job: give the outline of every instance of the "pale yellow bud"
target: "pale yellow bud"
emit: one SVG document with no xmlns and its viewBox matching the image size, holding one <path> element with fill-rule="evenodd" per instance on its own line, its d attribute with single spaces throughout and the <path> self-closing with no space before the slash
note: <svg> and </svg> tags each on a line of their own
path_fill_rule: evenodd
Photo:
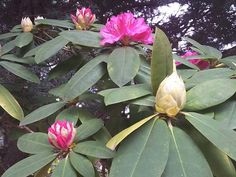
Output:
<svg viewBox="0 0 236 177">
<path fill-rule="evenodd" d="M 30 32 L 33 28 L 33 24 L 29 17 L 24 17 L 26 18 L 22 18 L 21 25 L 23 31 L 26 32 Z"/>
<path fill-rule="evenodd" d="M 186 92 L 184 83 L 182 79 L 178 76 L 176 72 L 173 72 L 170 76 L 166 77 L 161 83 L 157 91 L 156 98 L 156 102 L 155 107 L 157 112 L 166 114 L 170 117 L 173 117 L 177 115 L 182 108 L 183 108 L 186 101 Z"/>
</svg>

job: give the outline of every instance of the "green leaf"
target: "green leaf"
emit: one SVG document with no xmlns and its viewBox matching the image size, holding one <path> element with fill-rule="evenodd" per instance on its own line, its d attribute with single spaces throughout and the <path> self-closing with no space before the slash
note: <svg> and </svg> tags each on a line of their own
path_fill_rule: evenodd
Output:
<svg viewBox="0 0 236 177">
<path fill-rule="evenodd" d="M 82 123 L 82 125 L 80 125 L 77 129 L 77 137 L 79 141 L 83 140 L 91 136 L 100 130 L 103 126 L 103 121 L 100 119 L 92 119 Z"/>
<path fill-rule="evenodd" d="M 236 68 L 236 55 L 232 56 L 226 57 L 220 60 L 218 60 L 231 68 L 235 70 Z"/>
<path fill-rule="evenodd" d="M 116 145 L 119 145 L 126 137 L 139 128 L 150 120 L 156 116 L 156 114 L 155 114 L 153 115 L 152 115 L 148 117 L 144 118 L 140 121 L 125 129 L 110 139 L 108 143 L 105 145 L 109 148 L 113 150 L 118 146 Z"/>
<path fill-rule="evenodd" d="M 101 47 L 100 44 L 100 37 L 99 33 L 90 31 L 86 31 L 80 30 L 81 31 L 76 30 L 73 30 L 69 31 L 64 31 L 59 34 L 61 36 L 65 39 L 70 41 L 71 42 L 75 44 L 78 44 L 84 46 L 90 47 L 94 47 L 96 48 Z"/>
<path fill-rule="evenodd" d="M 57 37 L 51 40 L 46 42 L 42 45 L 40 47 L 35 53 L 35 59 L 36 63 L 40 63 L 46 60 L 57 53 L 60 49 L 61 50 L 68 42 L 69 41 L 60 36 Z"/>
<path fill-rule="evenodd" d="M 13 40 L 8 42 L 4 45 L 3 45 L 0 51 L 0 56 L 5 54 L 14 49 L 15 47 L 15 40 Z"/>
<path fill-rule="evenodd" d="M 202 110 L 219 104 L 222 103 L 228 99 L 232 96 L 233 96 L 236 90 L 236 81 L 231 79 L 215 79 L 213 80 L 207 81 L 200 84 L 191 89 L 187 92 L 187 100 L 186 104 L 184 108 L 187 110 L 191 110 L 193 111 L 198 110 Z"/>
<path fill-rule="evenodd" d="M 0 106 L 9 114 L 13 117 L 19 120 L 21 120 L 24 116 L 23 110 L 22 109 L 17 101 L 11 94 L 7 89 L 0 84 Z"/>
<path fill-rule="evenodd" d="M 77 153 L 83 154 L 84 155 L 98 158 L 103 159 L 113 158 L 115 153 L 111 150 L 104 146 L 106 145 L 102 143 L 97 141 L 86 141 L 84 142 L 78 143 L 74 149 L 73 150 Z"/>
<path fill-rule="evenodd" d="M 15 62 L 27 64 L 34 64 L 35 62 L 33 57 L 21 58 L 18 57 L 13 54 L 9 54 L 1 56 L 1 60 L 2 59 Z"/>
<path fill-rule="evenodd" d="M 9 38 L 14 37 L 20 34 L 21 33 L 5 33 L 0 35 L 0 40 Z"/>
<path fill-rule="evenodd" d="M 183 64 L 189 67 L 190 68 L 197 70 L 199 70 L 199 68 L 195 65 L 191 63 L 187 60 L 182 58 L 175 54 L 173 54 L 173 58 L 174 60 Z"/>
<path fill-rule="evenodd" d="M 41 24 L 46 25 L 61 27 L 65 28 L 72 29 L 75 27 L 74 24 L 73 24 L 66 20 L 62 20 L 48 19 L 39 19 L 34 22 L 37 22 L 37 25 L 43 25 Z"/>
<path fill-rule="evenodd" d="M 179 69 L 177 70 L 178 76 L 179 74 L 184 81 L 188 79 L 194 75 L 196 72 L 197 74 L 197 70 L 189 69 Z"/>
<path fill-rule="evenodd" d="M 68 82 L 63 89 L 64 93 L 62 98 L 66 101 L 72 100 L 77 97 L 84 93 L 86 91 L 98 81 L 105 73 L 105 71 L 102 63 L 107 56 L 105 55 L 101 55 L 93 59 L 85 65 L 78 71 L 74 74 L 74 75 Z"/>
<path fill-rule="evenodd" d="M 140 64 L 140 58 L 136 50 L 130 47 L 121 47 L 113 50 L 109 57 L 107 61 L 107 69 L 110 77 L 112 81 L 118 85 L 120 87 L 121 87 L 129 82 L 135 77 L 139 70 Z"/>
<path fill-rule="evenodd" d="M 152 56 L 151 65 L 151 79 L 153 91 L 153 94 L 156 95 L 157 90 L 160 84 L 165 78 L 173 72 L 173 65 L 172 52 L 171 45 L 167 37 L 163 31 L 158 28 L 156 28 L 155 36 L 155 40 L 153 46 Z"/>
<path fill-rule="evenodd" d="M 117 88 L 109 89 L 99 92 L 100 95 L 104 96 L 104 101 L 106 105 L 109 105 L 126 101 L 138 98 L 146 95 L 151 94 L 151 92 L 147 85 L 141 84 L 137 84 L 139 85 L 125 86 L 121 88 Z"/>
<path fill-rule="evenodd" d="M 136 100 L 129 102 L 132 104 L 144 106 L 147 106 L 154 107 L 155 103 L 155 97 L 153 96 L 144 96 L 146 97 L 136 99 Z"/>
<path fill-rule="evenodd" d="M 222 126 L 221 123 L 213 119 L 207 118 L 209 117 L 198 113 L 188 112 L 189 113 L 184 113 L 187 120 L 203 135 L 217 147 L 224 152 L 230 157 L 235 160 L 236 160 L 236 133 L 232 130 L 227 129 Z"/>
<path fill-rule="evenodd" d="M 75 126 L 77 124 L 79 116 L 79 113 L 78 108 L 74 107 L 70 107 L 66 109 L 61 112 L 57 115 L 56 120 L 65 120 L 73 122 Z"/>
<path fill-rule="evenodd" d="M 85 157 L 75 153 L 72 150 L 69 155 L 70 161 L 74 168 L 84 177 L 95 177 L 95 173 L 94 171 L 93 164 L 86 158 Z"/>
<path fill-rule="evenodd" d="M 35 55 L 36 54 L 36 50 L 37 51 L 45 44 L 42 44 L 38 46 L 34 48 L 33 48 L 27 52 L 24 56 L 25 57 L 30 57 Z"/>
<path fill-rule="evenodd" d="M 57 103 L 53 103 L 46 105 L 45 105 L 35 110 L 26 116 L 20 123 L 21 126 L 24 125 L 30 124 L 34 122 L 36 122 L 45 118 L 54 113 L 63 107 L 66 103 L 64 102 L 55 102 Z"/>
<path fill-rule="evenodd" d="M 22 65 L 18 64 L 5 61 L 1 61 L 0 64 L 0 65 L 6 69 L 10 72 L 26 80 L 36 83 L 40 83 L 40 81 L 38 77 L 32 72 Z"/>
<path fill-rule="evenodd" d="M 2 176 L 3 177 L 24 177 L 29 176 L 33 173 L 40 169 L 44 166 L 48 164 L 50 162 L 54 160 L 57 154 L 52 154 L 52 152 L 45 152 L 35 155 L 31 156 L 18 162 L 9 168 Z"/>
<path fill-rule="evenodd" d="M 17 144 L 18 149 L 24 152 L 31 154 L 36 154 L 41 153 L 45 151 L 49 151 L 52 150 L 52 146 L 49 144 L 48 139 L 48 135 L 44 133 L 38 132 L 34 132 L 36 133 L 29 133 L 22 136 L 18 139 Z"/>
<path fill-rule="evenodd" d="M 15 44 L 16 46 L 21 48 L 29 44 L 33 39 L 33 34 L 29 32 L 25 32 L 20 34 L 16 37 L 15 42 Z"/>
<path fill-rule="evenodd" d="M 151 71 L 150 67 L 148 63 L 146 63 L 146 61 L 141 60 L 141 63 L 140 68 L 137 74 L 134 79 L 135 83 L 148 83 L 146 84 L 151 85 Z"/>
<path fill-rule="evenodd" d="M 164 172 L 162 176 L 163 177 L 213 177 L 211 170 L 207 162 L 202 153 L 187 134 L 183 131 L 180 129 L 176 127 L 173 128 L 171 128 L 171 136 L 170 151 L 168 161 Z"/>
<path fill-rule="evenodd" d="M 235 117 L 236 113 L 236 102 L 235 100 L 231 100 L 229 101 L 224 103 L 220 105 L 215 108 L 214 109 L 215 116 L 214 118 L 219 121 L 220 121 L 221 125 L 225 127 L 226 128 L 232 129 L 236 129 L 236 121 Z"/>
<path fill-rule="evenodd" d="M 168 129 L 166 123 L 163 121 L 154 119 L 146 124 L 141 128 L 124 141 L 119 148 L 117 153 L 113 160 L 109 177 L 161 177 L 167 162 L 169 151 L 169 145 L 170 137 Z"/>
<path fill-rule="evenodd" d="M 77 175 L 69 160 L 68 156 L 65 156 L 67 157 L 63 159 L 59 161 L 59 162 L 55 169 L 54 169 L 52 174 L 51 177 L 77 177 Z"/>
</svg>

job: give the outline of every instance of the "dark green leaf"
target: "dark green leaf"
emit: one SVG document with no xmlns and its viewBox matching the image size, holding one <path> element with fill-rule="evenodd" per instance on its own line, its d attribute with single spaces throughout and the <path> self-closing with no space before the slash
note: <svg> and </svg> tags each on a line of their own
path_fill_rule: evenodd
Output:
<svg viewBox="0 0 236 177">
<path fill-rule="evenodd" d="M 113 160 L 109 177 L 161 177 L 167 162 L 169 151 L 169 145 L 170 137 L 168 129 L 166 123 L 161 120 L 152 119 L 154 120 L 150 121 L 128 137 L 120 146 L 116 155 Z"/>
<path fill-rule="evenodd" d="M 35 62 L 33 57 L 21 58 L 18 57 L 13 54 L 9 54 L 1 56 L 1 60 L 2 59 L 15 62 L 27 64 L 34 64 Z"/>
<path fill-rule="evenodd" d="M 236 68 L 236 55 L 232 56 L 226 57 L 220 60 L 218 60 L 231 68 L 235 70 Z"/>
<path fill-rule="evenodd" d="M 62 20 L 50 19 L 38 19 L 37 21 L 36 19 L 37 25 L 42 25 L 40 24 L 47 25 L 60 27 L 72 29 L 74 28 L 74 24 L 73 24 L 66 20 Z"/>
<path fill-rule="evenodd" d="M 105 144 L 102 143 L 97 141 L 86 141 L 84 142 L 78 143 L 74 149 L 72 149 L 76 152 L 84 155 L 98 158 L 103 159 L 113 158 L 115 154 L 116 153 L 106 147 Z"/>
<path fill-rule="evenodd" d="M 74 125 L 76 125 L 79 117 L 79 113 L 78 108 L 74 107 L 70 107 L 66 109 L 61 112 L 57 115 L 56 120 L 65 120 L 70 121 L 74 123 Z"/>
<path fill-rule="evenodd" d="M 152 56 L 151 65 L 151 79 L 153 91 L 153 94 L 156 95 L 157 90 L 160 84 L 165 78 L 166 76 L 171 74 L 173 71 L 173 65 L 172 52 L 171 45 L 167 37 L 163 31 L 158 28 L 156 28 L 155 36 L 155 40 L 153 46 Z"/>
<path fill-rule="evenodd" d="M 184 81 L 188 79 L 194 75 L 196 72 L 197 74 L 197 70 L 189 69 L 179 69 L 177 70 L 178 76 L 179 74 Z"/>
<path fill-rule="evenodd" d="M 70 161 L 74 168 L 82 175 L 84 176 L 82 177 L 95 177 L 95 173 L 94 170 L 93 165 L 88 159 L 81 155 L 77 154 L 72 151 L 71 151 L 69 155 Z"/>
<path fill-rule="evenodd" d="M 48 139 L 48 135 L 44 133 L 38 132 L 34 132 L 36 133 L 29 133 L 22 136 L 18 139 L 17 144 L 18 149 L 24 152 L 31 154 L 36 154 L 41 153 L 45 151 L 49 151 L 52 150 L 52 146 L 49 144 Z"/>
<path fill-rule="evenodd" d="M 0 56 L 5 54 L 14 49 L 15 47 L 15 40 L 11 40 L 13 41 L 10 41 L 4 45 L 2 47 L 0 51 Z"/>
<path fill-rule="evenodd" d="M 191 63 L 187 60 L 182 58 L 175 54 L 173 54 L 173 58 L 174 60 L 183 64 L 189 67 L 190 68 L 197 70 L 199 70 L 199 68 L 195 65 Z"/>
<path fill-rule="evenodd" d="M 35 110 L 26 116 L 20 123 L 20 125 L 26 125 L 31 123 L 36 122 L 45 118 L 54 113 L 63 107 L 66 103 L 64 102 L 55 102 L 57 103 L 53 103 L 46 105 L 45 105 Z"/>
<path fill-rule="evenodd" d="M 136 50 L 130 47 L 119 47 L 121 48 L 116 48 L 109 56 L 108 60 L 107 61 L 107 69 L 110 77 L 112 81 L 118 85 L 120 87 L 121 87 L 129 82 L 135 77 L 139 70 L 140 64 L 140 58 Z"/>
<path fill-rule="evenodd" d="M 129 102 L 132 104 L 144 106 L 147 106 L 154 107 L 155 103 L 155 97 L 153 96 L 144 96 L 146 97 L 136 99 L 136 100 Z"/>
<path fill-rule="evenodd" d="M 36 54 L 36 50 L 37 52 L 40 48 L 41 47 L 45 44 L 42 44 L 32 49 L 25 53 L 24 57 L 30 57 L 35 55 Z"/>
<path fill-rule="evenodd" d="M 0 40 L 9 38 L 14 37 L 20 34 L 21 33 L 5 33 L 0 35 Z"/>
<path fill-rule="evenodd" d="M 15 44 L 16 46 L 21 48 L 29 44 L 33 39 L 33 34 L 29 32 L 25 32 L 20 34 L 16 37 L 15 42 Z"/>
<path fill-rule="evenodd" d="M 18 162 L 9 168 L 2 176 L 3 177 L 23 177 L 30 176 L 30 175 L 38 170 L 49 163 L 50 162 L 54 160 L 57 154 L 52 154 L 52 152 L 46 152 L 31 156 Z"/>
</svg>

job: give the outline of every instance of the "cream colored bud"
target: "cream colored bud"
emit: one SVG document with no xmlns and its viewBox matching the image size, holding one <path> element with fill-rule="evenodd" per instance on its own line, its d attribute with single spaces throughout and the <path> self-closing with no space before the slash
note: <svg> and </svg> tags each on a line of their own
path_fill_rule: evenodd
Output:
<svg viewBox="0 0 236 177">
<path fill-rule="evenodd" d="M 173 117 L 177 115 L 182 108 L 183 108 L 186 101 L 186 92 L 184 83 L 182 79 L 178 76 L 176 72 L 173 72 L 170 76 L 166 77 L 161 83 L 157 91 L 156 98 L 156 102 L 155 107 L 157 112 L 166 114 L 170 117 Z"/>
<path fill-rule="evenodd" d="M 33 24 L 29 17 L 24 17 L 26 18 L 22 18 L 21 25 L 23 31 L 26 32 L 30 32 L 33 28 Z"/>
</svg>

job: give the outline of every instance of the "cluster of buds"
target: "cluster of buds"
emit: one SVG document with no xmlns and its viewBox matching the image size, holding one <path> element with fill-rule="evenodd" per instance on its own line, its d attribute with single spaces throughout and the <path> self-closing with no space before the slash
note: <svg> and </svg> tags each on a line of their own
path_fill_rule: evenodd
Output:
<svg viewBox="0 0 236 177">
<path fill-rule="evenodd" d="M 171 75 L 165 78 L 161 83 L 157 91 L 156 96 L 156 102 L 155 107 L 157 112 L 167 114 L 168 117 L 175 117 L 184 106 L 184 105 L 186 101 L 186 92 L 184 82 L 177 74 L 175 70 Z"/>
<path fill-rule="evenodd" d="M 71 18 L 76 27 L 77 30 L 86 30 L 94 23 L 95 19 L 96 19 L 95 14 L 92 13 L 91 9 L 87 8 L 82 7 L 84 8 L 81 9 L 77 9 L 75 17 L 72 13 L 71 16 Z"/>
<path fill-rule="evenodd" d="M 51 145 L 52 145 L 56 148 L 60 150 L 66 151 L 70 148 L 73 143 L 74 139 L 76 135 L 76 129 L 74 128 L 74 124 L 65 120 L 58 120 L 53 124 L 52 124 L 50 128 L 48 130 L 48 139 Z"/>
<path fill-rule="evenodd" d="M 33 28 L 33 24 L 29 17 L 24 17 L 26 18 L 22 18 L 21 23 L 22 30 L 25 32 L 30 32 Z"/>
</svg>

